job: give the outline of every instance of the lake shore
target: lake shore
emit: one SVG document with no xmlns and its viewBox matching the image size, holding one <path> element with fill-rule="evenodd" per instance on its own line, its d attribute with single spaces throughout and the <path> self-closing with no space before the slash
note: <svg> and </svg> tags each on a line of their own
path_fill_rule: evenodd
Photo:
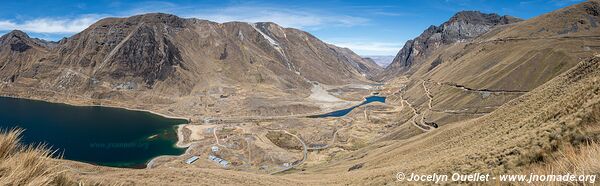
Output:
<svg viewBox="0 0 600 186">
<path fill-rule="evenodd" d="M 187 148 L 192 145 L 192 143 L 183 144 L 186 138 L 183 132 L 183 127 L 191 122 L 191 119 L 183 117 L 169 115 L 150 110 L 142 109 L 130 108 L 122 106 L 110 105 L 97 105 L 78 102 L 71 102 L 51 101 L 42 99 L 27 97 L 23 97 L 7 95 L 0 95 L 0 97 L 29 100 L 47 102 L 45 103 L 62 104 L 71 106 L 86 107 L 102 107 L 111 108 L 124 109 L 129 111 L 146 112 L 166 118 L 171 119 L 179 119 L 186 120 L 188 123 L 177 125 L 176 133 L 177 135 L 177 140 L 174 146 L 178 148 Z M 147 168 L 151 168 L 151 167 L 157 159 L 168 157 L 179 157 L 184 156 L 189 153 L 187 149 L 184 153 L 180 155 L 163 155 L 152 158 L 146 165 Z"/>
<path fill-rule="evenodd" d="M 125 106 L 118 105 L 104 104 L 98 105 L 90 103 L 86 103 L 85 101 L 81 102 L 77 102 L 69 101 L 71 102 L 57 101 L 53 101 L 45 99 L 32 97 L 27 97 L 17 96 L 2 94 L 0 97 L 3 97 L 19 99 L 25 99 L 30 100 L 41 101 L 50 103 L 63 104 L 72 106 L 89 107 L 101 107 L 116 108 L 123 109 L 131 111 L 135 111 L 146 112 L 170 119 L 182 119 L 187 121 L 188 123 L 191 122 L 191 118 L 170 115 L 151 110 L 135 108 L 133 108 Z M 85 100 L 88 101 L 90 100 Z"/>
<path fill-rule="evenodd" d="M 164 158 L 178 158 L 190 155 L 189 151 L 191 146 L 194 145 L 194 142 L 184 143 L 186 144 L 182 143 L 185 141 L 186 137 L 185 135 L 182 130 L 185 126 L 190 124 L 179 124 L 181 125 L 177 125 L 177 129 L 176 131 L 177 137 L 177 141 L 175 145 L 178 148 L 185 148 L 186 150 L 183 154 L 179 155 L 163 155 L 152 158 L 151 160 L 146 163 L 146 169 L 151 169 L 158 160 Z"/>
<path fill-rule="evenodd" d="M 191 142 L 189 143 L 184 144 L 184 142 L 186 138 L 184 132 L 183 134 L 183 129 L 187 124 L 181 124 L 177 126 L 176 135 L 177 133 L 177 138 L 178 138 L 176 143 L 175 146 L 179 148 L 188 148 L 191 144 Z"/>
</svg>

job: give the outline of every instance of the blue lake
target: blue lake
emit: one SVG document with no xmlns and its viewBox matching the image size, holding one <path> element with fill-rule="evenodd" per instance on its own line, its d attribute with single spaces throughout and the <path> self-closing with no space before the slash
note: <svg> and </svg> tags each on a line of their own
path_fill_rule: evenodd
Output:
<svg viewBox="0 0 600 186">
<path fill-rule="evenodd" d="M 380 102 L 385 103 L 385 101 L 386 97 L 380 96 L 370 96 L 364 99 L 366 100 L 364 101 L 360 104 L 346 109 L 339 110 L 324 114 L 311 116 L 308 117 L 314 118 L 333 117 L 341 117 L 346 115 L 354 109 L 360 106 L 373 102 Z"/>
<path fill-rule="evenodd" d="M 25 129 L 22 141 L 27 144 L 45 143 L 62 155 L 64 159 L 73 160 L 108 166 L 138 168 L 143 168 L 150 159 L 161 155 L 181 155 L 185 149 L 174 147 L 177 140 L 176 125 L 187 123 L 187 120 L 167 118 L 147 112 L 96 106 L 75 106 L 31 100 L 0 97 L 0 127 L 4 130 L 16 127 Z"/>
</svg>

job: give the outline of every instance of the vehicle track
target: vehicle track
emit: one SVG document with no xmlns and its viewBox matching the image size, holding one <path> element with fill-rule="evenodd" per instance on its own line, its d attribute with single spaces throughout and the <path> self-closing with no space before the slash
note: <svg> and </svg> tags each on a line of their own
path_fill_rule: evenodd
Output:
<svg viewBox="0 0 600 186">
<path fill-rule="evenodd" d="M 300 165 L 306 161 L 308 154 L 308 148 L 306 144 L 301 138 L 294 134 L 290 133 L 286 130 L 271 130 L 274 131 L 281 131 L 296 138 L 303 146 L 303 159 L 299 162 L 283 169 L 281 170 L 270 173 L 271 175 L 276 174 L 290 170 Z"/>
<path fill-rule="evenodd" d="M 484 89 L 478 89 L 466 87 L 466 86 L 454 83 L 447 82 L 443 82 L 442 85 L 450 86 L 451 87 L 460 89 L 464 91 L 476 92 L 481 93 L 489 93 L 508 94 L 524 94 L 528 92 L 529 91 L 517 90 L 502 90 Z"/>
<path fill-rule="evenodd" d="M 216 132 L 218 129 L 218 127 L 214 127 L 216 128 L 213 128 L 213 135 L 216 141 L 216 145 L 220 146 L 221 147 L 226 147 L 224 146 L 219 143 L 219 139 L 216 133 Z"/>
<path fill-rule="evenodd" d="M 308 150 L 319 150 L 326 149 L 334 145 L 336 141 L 338 132 L 351 126 L 352 125 L 352 121 L 351 121 L 347 124 L 345 125 L 336 130 L 333 134 L 332 139 L 330 143 L 322 147 L 309 147 Z M 339 120 L 338 121 L 339 123 Z"/>
<path fill-rule="evenodd" d="M 426 82 L 427 81 L 423 80 L 422 84 L 424 91 L 425 89 L 426 95 L 429 99 L 428 106 L 429 110 L 432 110 L 432 107 L 433 97 L 429 89 L 427 88 L 425 84 Z"/>
<path fill-rule="evenodd" d="M 424 116 L 417 111 L 412 105 L 412 104 L 405 99 L 401 96 L 400 97 L 403 108 L 405 103 L 412 109 L 414 116 L 412 117 L 413 125 L 422 130 L 426 132 L 431 130 L 431 128 L 424 124 Z M 418 116 L 421 116 L 421 124 L 419 124 L 418 120 L 417 122 Z"/>
</svg>

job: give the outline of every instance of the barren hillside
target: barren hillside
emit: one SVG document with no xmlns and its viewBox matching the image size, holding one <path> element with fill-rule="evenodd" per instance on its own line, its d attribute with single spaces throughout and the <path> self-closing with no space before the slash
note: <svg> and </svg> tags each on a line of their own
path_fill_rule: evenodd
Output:
<svg viewBox="0 0 600 186">
<path fill-rule="evenodd" d="M 99 21 L 80 33 L 56 43 L 48 43 L 28 37 L 24 32 L 14 31 L 2 37 L 1 50 L 0 76 L 2 80 L 0 92 L 4 95 L 78 104 L 97 104 L 156 110 L 164 114 L 184 116 L 190 118 L 199 113 L 214 115 L 247 115 L 251 114 L 268 115 L 282 115 L 287 113 L 260 113 L 261 105 L 256 105 L 254 99 L 264 99 L 281 98 L 287 101 L 298 102 L 309 96 L 314 83 L 329 85 L 342 85 L 354 83 L 367 84 L 371 81 L 367 80 L 380 69 L 349 50 L 327 44 L 306 32 L 291 28 L 284 28 L 273 23 L 256 23 L 230 22 L 222 24 L 198 19 L 186 19 L 167 14 L 154 13 L 122 18 L 107 18 Z M 293 104 L 297 107 L 288 109 L 298 113 L 317 112 L 318 106 L 307 104 Z M 244 105 L 242 112 L 231 110 L 234 105 Z M 274 104 L 282 100 L 274 100 Z"/>
<path fill-rule="evenodd" d="M 490 112 L 507 102 L 539 86 L 577 64 L 581 60 L 598 53 L 596 46 L 600 44 L 600 38 L 596 37 L 600 32 L 600 28 L 593 26 L 598 24 L 598 14 L 594 13 L 599 4 L 596 0 L 564 8 L 541 16 L 511 24 L 496 26 L 478 36 L 465 41 L 442 46 L 429 51 L 428 55 L 423 55 L 418 61 L 421 65 L 410 67 L 410 73 L 399 74 L 410 78 L 403 90 L 403 97 L 417 107 L 423 114 L 427 121 L 436 122 L 442 125 L 467 118 L 475 118 Z M 397 88 L 393 81 L 389 81 L 388 86 Z M 579 29 L 570 29 L 575 27 Z"/>
</svg>

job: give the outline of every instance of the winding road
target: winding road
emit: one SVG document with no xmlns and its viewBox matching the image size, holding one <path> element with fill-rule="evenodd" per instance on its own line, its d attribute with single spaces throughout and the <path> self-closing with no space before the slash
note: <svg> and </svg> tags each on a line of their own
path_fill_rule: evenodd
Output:
<svg viewBox="0 0 600 186">
<path fill-rule="evenodd" d="M 445 82 L 440 84 L 448 86 L 455 88 L 462 89 L 460 90 L 466 91 L 482 93 L 490 93 L 509 94 L 524 94 L 528 92 L 529 91 L 515 90 L 500 90 L 482 89 L 477 89 L 466 87 L 466 86 L 453 83 L 451 83 Z"/>
<path fill-rule="evenodd" d="M 216 145 L 223 147 L 226 147 L 224 146 L 219 143 L 219 139 L 216 133 L 216 132 L 218 128 L 216 127 L 214 128 L 213 129 L 213 135 L 216 141 Z"/>
<path fill-rule="evenodd" d="M 294 134 L 290 133 L 286 130 L 272 130 L 275 131 L 281 131 L 296 138 L 303 146 L 303 157 L 301 161 L 288 167 L 284 168 L 281 170 L 270 173 L 271 175 L 276 174 L 287 171 L 296 167 L 300 165 L 306 161 L 308 154 L 308 148 L 306 144 L 301 138 Z"/>
<path fill-rule="evenodd" d="M 320 147 L 309 147 L 308 150 L 319 150 L 326 149 L 330 147 L 335 144 L 337 137 L 338 132 L 351 126 L 352 125 L 352 121 L 347 124 L 343 126 L 339 129 L 336 130 L 333 134 L 332 139 L 330 143 L 324 146 Z"/>
<path fill-rule="evenodd" d="M 412 104 L 405 99 L 404 100 L 403 96 L 399 96 L 401 100 L 402 106 L 403 108 L 405 103 L 412 109 L 414 116 L 412 117 L 413 125 L 422 130 L 426 132 L 431 130 L 431 128 L 427 127 L 424 122 L 424 116 L 417 111 L 412 105 Z M 419 114 L 421 117 L 421 124 L 417 121 Z"/>
<path fill-rule="evenodd" d="M 422 130 L 426 132 L 427 132 L 437 127 L 431 127 L 426 121 L 425 123 L 425 118 L 424 113 L 422 113 L 418 112 L 408 100 L 404 99 L 402 95 L 398 96 L 401 100 L 401 108 L 404 108 L 404 104 L 408 105 L 412 110 L 414 115 L 411 119 L 412 119 L 413 125 Z M 429 100 L 428 103 L 428 109 L 426 110 L 432 111 L 432 108 L 433 96 L 430 91 L 425 85 L 426 81 L 424 79 L 422 82 L 422 86 Z M 420 122 L 418 121 L 419 117 L 420 115 Z"/>
<path fill-rule="evenodd" d="M 428 106 L 430 111 L 432 109 L 432 105 L 433 97 L 430 91 L 426 86 L 425 83 L 427 82 L 423 80 L 422 84 L 424 91 L 425 89 L 426 95 L 429 99 Z"/>
</svg>

